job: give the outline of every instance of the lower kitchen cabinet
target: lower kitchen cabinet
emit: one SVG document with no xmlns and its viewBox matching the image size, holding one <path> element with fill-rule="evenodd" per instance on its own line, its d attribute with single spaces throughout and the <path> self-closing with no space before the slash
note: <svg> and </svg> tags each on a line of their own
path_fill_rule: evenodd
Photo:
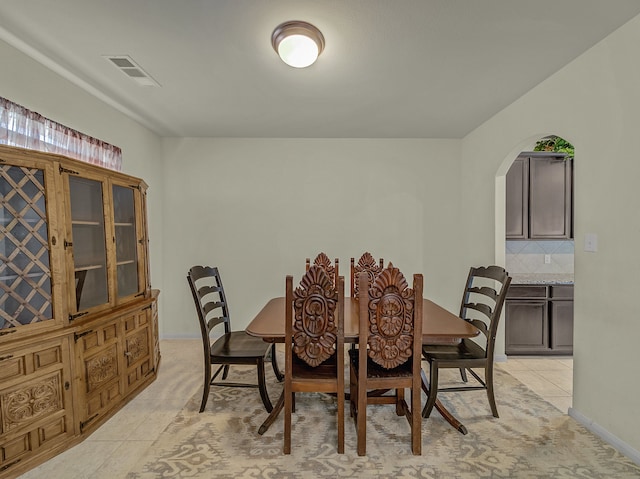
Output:
<svg viewBox="0 0 640 479">
<path fill-rule="evenodd" d="M 505 335 L 506 339 L 505 352 L 509 355 L 547 355 L 572 354 L 573 348 L 573 285 L 510 285 L 505 304 Z"/>
</svg>

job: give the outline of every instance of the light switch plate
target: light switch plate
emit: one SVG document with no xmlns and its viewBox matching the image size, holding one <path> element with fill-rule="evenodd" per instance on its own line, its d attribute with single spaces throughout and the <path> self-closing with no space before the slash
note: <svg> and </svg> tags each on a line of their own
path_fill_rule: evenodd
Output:
<svg viewBox="0 0 640 479">
<path fill-rule="evenodd" d="M 584 251 L 587 252 L 597 252 L 597 243 L 598 241 L 597 234 L 593 233 L 586 233 L 584 239 Z"/>
<path fill-rule="evenodd" d="M 545 254 L 544 257 L 544 263 L 546 264 L 550 264 L 551 262 L 551 255 L 549 254 Z"/>
</svg>

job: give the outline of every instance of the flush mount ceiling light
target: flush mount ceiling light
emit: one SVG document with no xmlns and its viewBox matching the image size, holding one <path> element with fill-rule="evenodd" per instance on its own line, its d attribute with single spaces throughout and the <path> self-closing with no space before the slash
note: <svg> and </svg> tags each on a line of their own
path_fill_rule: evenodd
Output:
<svg viewBox="0 0 640 479">
<path fill-rule="evenodd" d="M 271 39 L 273 47 L 283 61 L 290 66 L 297 68 L 302 68 L 307 67 L 314 63 L 324 48 L 324 37 L 318 28 L 306 22 L 300 21 L 289 21 L 279 25 L 273 32 Z"/>
</svg>

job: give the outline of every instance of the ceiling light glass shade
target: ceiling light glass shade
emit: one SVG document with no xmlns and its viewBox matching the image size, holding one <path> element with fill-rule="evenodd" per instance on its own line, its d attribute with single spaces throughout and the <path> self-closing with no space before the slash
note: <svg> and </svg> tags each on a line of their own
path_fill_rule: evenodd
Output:
<svg viewBox="0 0 640 479">
<path fill-rule="evenodd" d="M 314 63 L 324 48 L 324 38 L 321 32 L 314 26 L 308 23 L 299 21 L 284 22 L 276 28 L 272 35 L 272 45 L 280 57 L 286 64 L 296 68 L 302 68 L 307 67 Z"/>
</svg>

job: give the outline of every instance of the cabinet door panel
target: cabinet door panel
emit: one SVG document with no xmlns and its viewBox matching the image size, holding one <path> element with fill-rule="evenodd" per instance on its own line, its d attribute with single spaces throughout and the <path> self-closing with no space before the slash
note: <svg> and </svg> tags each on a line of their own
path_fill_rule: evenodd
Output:
<svg viewBox="0 0 640 479">
<path fill-rule="evenodd" d="M 528 162 L 522 158 L 517 158 L 512 165 L 506 176 L 506 235 L 507 239 L 524 239 L 528 237 L 528 217 L 529 213 L 528 208 Z"/>
<path fill-rule="evenodd" d="M 120 320 L 116 319 L 105 324 L 76 333 L 76 352 L 81 370 L 81 380 L 78 390 L 82 406 L 81 412 L 78 416 L 80 420 L 81 430 L 94 421 L 111 410 L 124 396 L 121 377 L 122 367 L 122 356 L 121 341 L 119 340 Z"/>
<path fill-rule="evenodd" d="M 529 213 L 530 217 L 529 234 L 531 239 L 560 238 L 572 238 L 571 223 L 571 161 L 556 157 L 530 158 L 530 194 Z"/>
<path fill-rule="evenodd" d="M 517 354 L 532 353 L 547 350 L 549 346 L 548 337 L 549 339 L 546 301 L 507 301 L 505 305 L 505 312 L 507 319 L 505 328 L 506 338 L 506 342 L 505 349 L 507 354 Z"/>
<path fill-rule="evenodd" d="M 551 301 L 551 349 L 560 352 L 564 352 L 571 353 L 573 349 L 573 316 L 574 310 L 573 305 L 573 301 Z"/>
<path fill-rule="evenodd" d="M 141 385 L 154 369 L 152 352 L 154 346 L 151 325 L 151 308 L 146 308 L 124 318 L 125 330 L 125 351 L 127 374 L 127 391 L 131 391 Z"/>
<path fill-rule="evenodd" d="M 116 295 L 119 301 L 126 297 L 131 296 L 143 291 L 144 287 L 141 280 L 140 269 L 140 257 L 141 239 L 136 217 L 136 210 L 140 208 L 138 197 L 140 192 L 129 186 L 113 184 L 112 188 L 114 219 L 114 231 L 116 258 Z"/>
<path fill-rule="evenodd" d="M 15 159 L 11 164 L 0 164 L 0 329 L 5 333 L 14 328 L 20 330 L 36 328 L 46 322 L 53 323 L 54 313 L 53 308 L 55 291 L 52 291 L 52 264 L 50 239 L 55 231 L 50 229 L 49 218 L 55 216 L 51 210 L 51 203 L 56 203 L 47 196 L 48 190 L 53 190 L 53 167 L 43 162 L 32 162 L 28 165 Z"/>
<path fill-rule="evenodd" d="M 11 356 L 10 363 L 20 366 L 12 369 L 15 374 L 5 375 L 0 392 L 0 470 L 8 470 L 30 456 L 37 454 L 44 448 L 55 447 L 61 443 L 70 439 L 74 434 L 72 397 L 70 385 L 71 383 L 69 342 L 67 337 L 62 337 L 7 351 L 5 356 Z M 2 361 L 2 367 L 6 366 L 6 361 Z"/>
<path fill-rule="evenodd" d="M 103 181 L 70 174 L 68 178 L 71 222 L 71 249 L 73 256 L 73 282 L 75 289 L 74 301 L 71 310 L 82 311 L 107 306 L 109 302 L 105 217 L 105 194 Z"/>
</svg>

